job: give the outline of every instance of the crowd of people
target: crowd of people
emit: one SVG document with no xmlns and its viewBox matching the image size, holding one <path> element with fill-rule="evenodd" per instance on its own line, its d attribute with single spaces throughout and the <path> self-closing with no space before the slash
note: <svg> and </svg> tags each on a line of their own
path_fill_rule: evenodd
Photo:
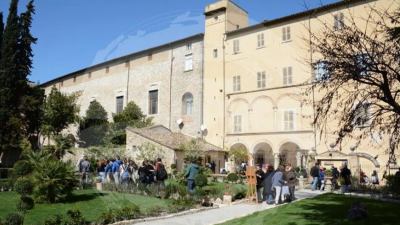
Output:
<svg viewBox="0 0 400 225">
<path fill-rule="evenodd" d="M 347 164 L 343 164 L 339 171 L 334 165 L 332 165 L 331 170 L 331 181 L 332 189 L 336 189 L 339 185 L 337 180 L 341 179 L 341 184 L 340 184 L 343 188 L 343 192 L 348 192 L 350 190 L 351 184 L 351 171 L 347 166 Z M 325 189 L 326 179 L 326 175 L 327 169 L 323 167 L 320 166 L 318 162 L 311 168 L 310 172 L 310 176 L 312 177 L 311 189 L 314 191 L 317 190 L 324 191 Z"/>
<path fill-rule="evenodd" d="M 290 202 L 296 199 L 295 196 L 295 188 L 297 181 L 296 175 L 293 169 L 291 164 L 284 165 L 286 166 L 280 165 L 275 171 L 273 165 L 257 165 L 256 173 L 257 185 L 256 183 L 257 194 L 257 198 L 258 202 L 264 202 L 267 204 L 280 204 L 286 202 Z"/>
<path fill-rule="evenodd" d="M 158 190 L 164 189 L 165 185 L 164 181 L 169 177 L 161 158 L 156 159 L 155 161 L 143 160 L 142 165 L 138 166 L 134 160 L 126 159 L 121 160 L 120 157 L 112 158 L 107 160 L 105 159 L 97 161 L 97 165 L 92 166 L 86 156 L 82 156 L 84 157 L 78 162 L 78 166 L 81 177 L 81 183 L 85 184 L 89 183 L 89 173 L 95 169 L 98 175 L 97 179 L 102 183 L 113 183 L 117 185 L 124 185 L 133 184 L 145 186 L 155 184 Z"/>
</svg>

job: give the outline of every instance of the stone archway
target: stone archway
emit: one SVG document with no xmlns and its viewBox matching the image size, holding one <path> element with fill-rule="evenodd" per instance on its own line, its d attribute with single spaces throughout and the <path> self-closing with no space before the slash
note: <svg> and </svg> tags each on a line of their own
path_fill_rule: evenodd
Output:
<svg viewBox="0 0 400 225">
<path fill-rule="evenodd" d="M 279 164 L 281 165 L 289 163 L 291 164 L 293 168 L 294 168 L 302 165 L 298 165 L 298 162 L 301 160 L 298 160 L 298 153 L 300 149 L 298 145 L 292 142 L 287 142 L 283 144 L 282 144 L 279 150 Z"/>
<path fill-rule="evenodd" d="M 268 164 L 273 165 L 274 163 L 274 158 L 272 148 L 268 143 L 262 142 L 261 142 L 254 147 L 253 156 L 255 165 L 256 164 Z"/>
</svg>

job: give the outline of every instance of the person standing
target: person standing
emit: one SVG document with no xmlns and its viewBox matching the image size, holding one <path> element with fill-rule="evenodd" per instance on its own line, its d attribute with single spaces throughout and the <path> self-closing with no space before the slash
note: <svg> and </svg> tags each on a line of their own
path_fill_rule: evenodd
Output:
<svg viewBox="0 0 400 225">
<path fill-rule="evenodd" d="M 106 178 L 106 174 L 105 169 L 107 165 L 107 161 L 103 159 L 104 160 L 99 160 L 97 164 L 97 172 L 100 179 L 102 183 L 104 183 Z"/>
<path fill-rule="evenodd" d="M 119 170 L 120 166 L 122 163 L 122 162 L 119 158 L 118 156 L 117 159 L 113 162 L 111 170 L 112 170 L 112 172 L 115 184 L 118 185 L 120 182 L 120 177 L 119 177 L 120 175 Z"/>
<path fill-rule="evenodd" d="M 81 175 L 81 184 L 83 188 L 88 182 L 89 180 L 90 165 L 90 162 L 88 161 L 87 156 L 84 156 L 82 160 L 80 161 L 79 166 L 79 171 Z"/>
<path fill-rule="evenodd" d="M 273 197 L 273 195 L 272 178 L 274 174 L 274 169 L 272 165 L 268 165 L 267 168 L 267 170 L 264 176 L 263 185 L 263 194 L 266 204 L 271 204 L 274 202 Z"/>
<path fill-rule="evenodd" d="M 325 168 L 321 168 L 320 171 L 319 175 L 319 179 L 321 184 L 320 189 L 320 191 L 324 191 L 325 185 L 325 173 L 326 169 Z"/>
<path fill-rule="evenodd" d="M 257 165 L 256 176 L 256 180 L 257 198 L 257 199 L 260 204 L 263 200 L 262 193 L 263 185 L 262 185 L 264 178 L 265 174 L 263 170 L 262 169 L 262 165 Z"/>
<path fill-rule="evenodd" d="M 282 185 L 284 184 L 283 175 L 284 168 L 281 164 L 275 172 L 272 178 L 272 187 L 275 191 L 275 203 L 276 205 L 280 203 L 279 202 L 280 198 L 283 203 L 284 200 L 283 196 L 281 196 Z"/>
<path fill-rule="evenodd" d="M 289 189 L 290 201 L 296 200 L 295 199 L 295 188 L 297 181 L 296 175 L 293 169 L 291 164 L 287 164 L 286 169 L 285 167 L 284 179 Z"/>
<path fill-rule="evenodd" d="M 199 167 L 193 159 L 192 161 L 187 167 L 184 175 L 187 180 L 187 184 L 188 192 L 192 194 L 194 193 L 195 185 L 195 178 L 197 175 L 199 171 Z"/>
<path fill-rule="evenodd" d="M 347 168 L 347 164 L 344 164 L 342 168 L 340 173 L 340 177 L 343 179 L 344 182 L 345 183 L 340 185 L 344 185 L 343 193 L 344 192 L 348 192 L 350 190 L 351 180 L 351 173 L 350 169 Z"/>
<path fill-rule="evenodd" d="M 336 189 L 338 185 L 337 181 L 339 177 L 339 172 L 337 168 L 336 168 L 333 164 L 331 169 L 332 171 L 332 190 L 335 190 Z"/>
<path fill-rule="evenodd" d="M 161 191 L 162 193 L 165 189 L 165 181 L 168 177 L 168 175 L 164 165 L 162 162 L 161 158 L 157 158 L 157 161 L 155 167 L 156 181 L 157 193 L 158 197 L 161 197 Z"/>
<path fill-rule="evenodd" d="M 315 163 L 315 165 L 311 168 L 310 173 L 311 177 L 313 178 L 312 183 L 312 189 L 314 192 L 317 188 L 318 183 L 319 179 L 319 163 Z"/>
<path fill-rule="evenodd" d="M 120 171 L 121 184 L 128 186 L 129 182 L 131 178 L 131 171 L 129 166 L 128 161 L 126 158 L 121 166 L 120 164 L 119 173 Z"/>
<path fill-rule="evenodd" d="M 375 185 L 379 185 L 379 178 L 376 170 L 373 170 L 373 172 L 371 176 L 371 182 L 375 187 Z"/>
</svg>

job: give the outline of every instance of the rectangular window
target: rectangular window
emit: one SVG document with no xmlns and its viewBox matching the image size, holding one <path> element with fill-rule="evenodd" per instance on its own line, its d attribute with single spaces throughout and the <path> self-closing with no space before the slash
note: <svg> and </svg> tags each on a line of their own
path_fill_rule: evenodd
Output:
<svg viewBox="0 0 400 225">
<path fill-rule="evenodd" d="M 240 49 L 239 42 L 239 40 L 234 40 L 233 43 L 233 50 L 234 54 L 235 54 L 239 53 Z"/>
<path fill-rule="evenodd" d="M 327 70 L 327 65 L 325 61 L 320 61 L 316 63 L 315 62 L 314 69 L 314 80 L 317 81 L 328 80 L 329 78 L 329 72 Z"/>
<path fill-rule="evenodd" d="M 371 65 L 372 61 L 370 57 L 366 54 L 362 53 L 356 55 L 354 61 L 355 59 L 355 73 L 360 76 L 364 76 L 368 75 L 369 65 Z"/>
<path fill-rule="evenodd" d="M 291 39 L 291 35 L 290 26 L 286 26 L 288 27 L 283 27 L 282 30 L 282 41 L 287 42 L 285 41 L 290 41 Z"/>
<path fill-rule="evenodd" d="M 242 131 L 242 119 L 241 115 L 235 115 L 234 118 L 234 132 L 237 133 Z"/>
<path fill-rule="evenodd" d="M 235 92 L 240 91 L 241 88 L 240 83 L 240 76 L 234 76 L 233 79 L 233 91 Z"/>
<path fill-rule="evenodd" d="M 370 120 L 370 116 L 369 112 L 370 104 L 368 103 L 360 103 L 355 107 L 354 112 L 354 120 L 353 124 L 357 127 L 365 127 L 369 125 Z"/>
<path fill-rule="evenodd" d="M 216 58 L 218 57 L 218 49 L 214 49 L 213 52 L 213 57 Z"/>
<path fill-rule="evenodd" d="M 153 91 L 149 91 L 149 114 L 157 114 L 158 112 L 158 90 L 151 90 Z"/>
<path fill-rule="evenodd" d="M 284 111 L 284 129 L 285 131 L 289 131 L 294 130 L 294 112 L 290 110 L 286 111 Z"/>
<path fill-rule="evenodd" d="M 292 83 L 292 67 L 287 67 L 283 68 L 283 85 L 291 85 Z"/>
<path fill-rule="evenodd" d="M 261 72 L 258 72 L 257 75 L 257 87 L 260 88 L 265 88 L 266 86 L 266 76 L 265 71 Z"/>
<path fill-rule="evenodd" d="M 261 33 L 257 35 L 257 47 L 259 48 L 264 47 L 264 33 Z"/>
<path fill-rule="evenodd" d="M 185 57 L 185 71 L 188 71 L 193 70 L 193 55 L 191 54 L 187 55 Z"/>
<path fill-rule="evenodd" d="M 117 96 L 116 99 L 116 112 L 117 114 L 122 112 L 123 110 L 123 106 L 124 96 Z"/>
<path fill-rule="evenodd" d="M 344 26 L 344 17 L 343 13 L 338 13 L 334 15 L 334 30 L 338 30 L 343 28 Z"/>
<path fill-rule="evenodd" d="M 193 50 L 192 49 L 192 43 L 188 43 L 186 46 L 186 50 L 189 51 Z"/>
<path fill-rule="evenodd" d="M 92 75 L 92 73 L 90 71 L 88 74 L 88 78 L 90 79 Z"/>
<path fill-rule="evenodd" d="M 148 56 L 148 60 L 151 61 L 152 59 L 152 53 L 149 53 Z"/>
</svg>

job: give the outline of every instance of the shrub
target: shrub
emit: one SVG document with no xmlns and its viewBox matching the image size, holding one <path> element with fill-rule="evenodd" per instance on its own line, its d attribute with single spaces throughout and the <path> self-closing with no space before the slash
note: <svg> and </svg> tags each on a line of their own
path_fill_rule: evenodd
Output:
<svg viewBox="0 0 400 225">
<path fill-rule="evenodd" d="M 233 184 L 231 188 L 232 192 L 232 196 L 233 200 L 245 198 L 247 193 L 247 187 L 245 185 L 239 184 Z"/>
<path fill-rule="evenodd" d="M 7 190 L 11 190 L 13 185 L 12 184 L 12 180 L 10 179 L 1 179 L 0 182 L 0 192 L 1 190 L 5 191 Z"/>
<path fill-rule="evenodd" d="M 230 182 L 234 183 L 238 181 L 239 180 L 239 176 L 235 173 L 229 173 L 227 176 L 227 180 Z"/>
<path fill-rule="evenodd" d="M 207 176 L 201 173 L 199 173 L 195 178 L 195 185 L 199 187 L 203 187 L 207 185 L 208 181 Z"/>
<path fill-rule="evenodd" d="M 79 210 L 68 210 L 67 213 L 67 218 L 64 224 L 65 225 L 85 225 L 90 223 L 84 219 L 86 218 L 84 218 Z"/>
<path fill-rule="evenodd" d="M 168 212 L 174 213 L 177 212 L 190 209 L 196 204 L 194 200 L 192 199 L 179 199 L 177 200 L 172 200 L 172 201 L 168 208 Z"/>
<path fill-rule="evenodd" d="M 169 179 L 166 185 L 165 190 L 165 194 L 166 198 L 170 198 L 171 197 L 175 194 L 177 194 L 179 198 L 183 198 L 186 197 L 187 193 L 187 191 L 186 186 L 182 184 L 178 181 L 173 179 Z"/>
<path fill-rule="evenodd" d="M 113 210 L 108 210 L 107 212 L 103 212 L 100 216 L 97 221 L 97 224 L 101 225 L 105 225 L 110 224 L 114 222 L 115 222 L 114 215 L 112 211 Z"/>
<path fill-rule="evenodd" d="M 5 219 L 4 225 L 23 225 L 24 219 L 24 218 L 23 214 L 19 213 L 17 213 L 13 212 L 13 213 L 8 214 Z"/>
<path fill-rule="evenodd" d="M 153 217 L 159 216 L 160 215 L 165 211 L 162 207 L 158 206 L 154 206 L 150 207 L 150 208 L 146 210 L 146 216 Z"/>
<path fill-rule="evenodd" d="M 46 220 L 45 219 L 44 225 L 60 225 L 62 224 L 64 219 L 63 216 L 59 215 L 56 215 L 52 217 Z"/>
<path fill-rule="evenodd" d="M 400 196 L 400 178 L 393 175 L 391 175 L 386 177 L 387 182 L 385 187 L 386 191 L 394 195 L 399 196 Z"/>
<path fill-rule="evenodd" d="M 23 212 L 27 210 L 31 210 L 34 206 L 34 201 L 31 197 L 27 196 L 21 196 L 21 197 L 18 203 L 17 204 L 17 208 L 18 210 Z"/>
<path fill-rule="evenodd" d="M 225 190 L 225 188 L 223 184 L 222 183 L 218 183 L 208 186 L 204 187 L 207 188 L 210 194 L 210 196 L 214 197 L 215 198 L 222 198 L 224 194 Z"/>
<path fill-rule="evenodd" d="M 21 195 L 28 195 L 32 193 L 33 189 L 33 184 L 31 180 L 27 178 L 21 177 L 17 179 L 17 180 L 14 184 L 14 190 Z"/>
<path fill-rule="evenodd" d="M 114 212 L 114 220 L 117 221 L 129 220 L 138 218 L 141 214 L 140 210 L 138 206 L 134 204 L 133 204 L 128 207 L 125 207 Z"/>
<path fill-rule="evenodd" d="M 34 196 L 36 201 L 43 202 L 48 202 L 53 203 L 57 201 L 62 200 L 66 198 L 71 195 L 73 189 L 77 184 L 77 180 L 74 174 L 74 168 L 67 163 L 57 160 L 51 159 L 51 160 L 39 162 L 36 166 L 33 174 L 35 187 L 34 192 Z"/>
<path fill-rule="evenodd" d="M 32 169 L 32 165 L 27 161 L 25 160 L 20 160 L 15 163 L 13 169 L 13 175 L 18 177 L 23 176 L 25 176 L 31 173 L 33 168 Z"/>
</svg>

